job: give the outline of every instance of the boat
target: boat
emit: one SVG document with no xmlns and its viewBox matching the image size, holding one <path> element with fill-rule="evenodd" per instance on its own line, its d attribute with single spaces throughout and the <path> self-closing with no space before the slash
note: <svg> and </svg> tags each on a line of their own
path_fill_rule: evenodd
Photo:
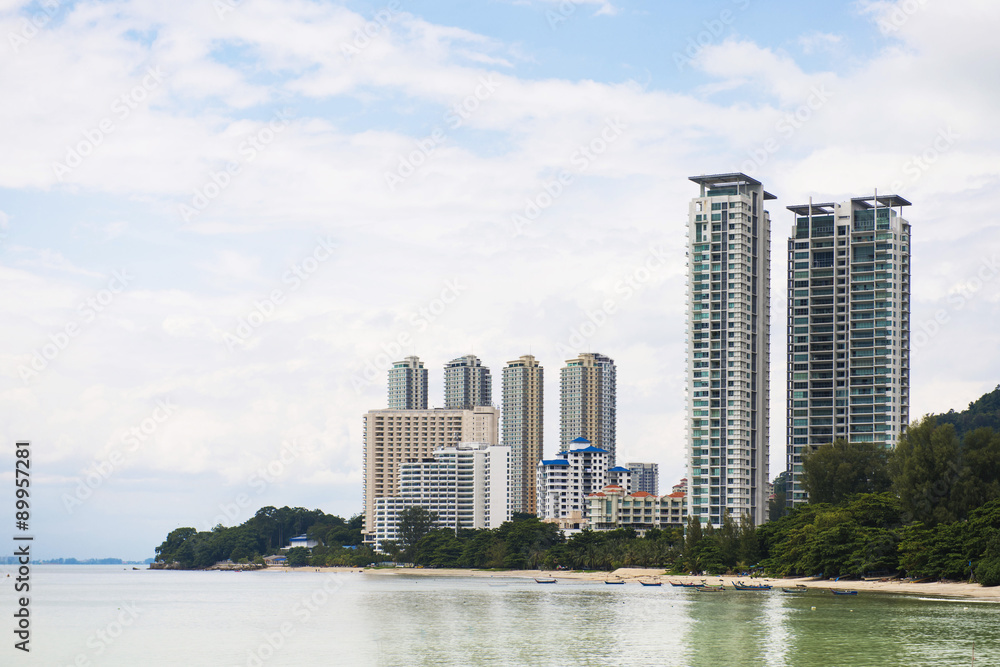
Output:
<svg viewBox="0 0 1000 667">
<path fill-rule="evenodd" d="M 604 584 L 613 585 L 624 585 L 625 582 L 620 580 L 615 581 L 605 580 Z"/>
<path fill-rule="evenodd" d="M 748 585 L 741 582 L 731 582 L 734 588 L 734 589 L 744 591 L 767 591 L 772 590 L 773 586 L 766 584 L 756 584 Z"/>
<path fill-rule="evenodd" d="M 672 587 L 684 587 L 684 584 L 678 582 L 668 581 Z"/>
<path fill-rule="evenodd" d="M 556 583 L 556 579 L 552 578 L 553 579 L 544 579 L 534 578 L 535 582 L 539 584 L 554 584 Z"/>
<path fill-rule="evenodd" d="M 802 588 L 794 587 L 796 588 L 782 588 L 782 591 L 786 593 L 800 593 L 805 592 L 806 589 Z"/>
<path fill-rule="evenodd" d="M 699 592 L 724 592 L 726 587 L 722 586 L 711 586 L 701 585 L 695 588 Z"/>
<path fill-rule="evenodd" d="M 662 585 L 662 582 L 648 582 L 640 581 L 639 583 L 643 586 L 657 586 L 657 587 Z"/>
<path fill-rule="evenodd" d="M 831 592 L 835 595 L 852 595 L 856 596 L 859 592 L 856 590 L 832 590 L 831 588 Z"/>
</svg>

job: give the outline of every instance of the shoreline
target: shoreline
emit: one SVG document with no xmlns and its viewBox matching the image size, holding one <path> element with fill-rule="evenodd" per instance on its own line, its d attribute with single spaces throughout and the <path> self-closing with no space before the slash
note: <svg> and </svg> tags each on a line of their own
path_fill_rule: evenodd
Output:
<svg viewBox="0 0 1000 667">
<path fill-rule="evenodd" d="M 896 580 L 884 581 L 847 581 L 817 580 L 812 577 L 786 578 L 753 578 L 727 575 L 715 576 L 667 575 L 662 568 L 621 568 L 612 572 L 594 571 L 501 570 L 497 571 L 447 568 L 387 568 L 381 569 L 350 567 L 309 567 L 291 568 L 287 566 L 273 566 L 257 571 L 268 572 L 300 572 L 353 573 L 371 576 L 413 576 L 542 579 L 554 578 L 558 581 L 575 581 L 598 582 L 612 580 L 637 583 L 641 581 L 659 582 L 668 587 L 670 581 L 688 583 L 706 582 L 711 585 L 724 584 L 728 591 L 736 592 L 730 583 L 742 581 L 749 584 L 765 583 L 774 586 L 774 592 L 781 592 L 781 588 L 804 586 L 806 590 L 855 590 L 859 593 L 879 593 L 934 596 L 934 597 L 975 599 L 987 602 L 1000 602 L 1000 587 L 984 587 L 977 583 L 953 582 L 937 582 L 915 583 Z"/>
</svg>

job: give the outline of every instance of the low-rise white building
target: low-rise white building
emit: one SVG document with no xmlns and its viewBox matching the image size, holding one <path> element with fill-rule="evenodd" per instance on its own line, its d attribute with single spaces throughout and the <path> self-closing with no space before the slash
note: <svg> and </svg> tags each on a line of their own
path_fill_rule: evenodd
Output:
<svg viewBox="0 0 1000 667">
<path fill-rule="evenodd" d="M 593 530 L 613 530 L 619 528 L 633 528 L 640 534 L 651 528 L 663 529 L 684 527 L 686 504 L 686 494 L 677 492 L 661 496 L 657 496 L 641 491 L 629 494 L 621 486 L 609 485 L 598 492 L 588 496 L 589 527 Z"/>
<path fill-rule="evenodd" d="M 434 457 L 401 464 L 399 475 L 399 495 L 374 499 L 374 539 L 377 549 L 386 540 L 398 540 L 398 516 L 404 509 L 419 506 L 437 514 L 437 527 L 479 529 L 497 528 L 511 517 L 509 493 L 511 447 L 482 443 L 464 443 L 432 452 Z"/>
<path fill-rule="evenodd" d="M 608 482 L 609 462 L 609 451 L 591 446 L 589 441 L 583 438 L 578 438 L 569 443 L 579 448 L 560 452 L 555 459 L 540 461 L 537 468 L 537 496 L 538 502 L 537 515 L 544 520 L 569 518 L 573 512 L 579 512 L 582 519 L 586 519 L 588 510 L 586 499 L 588 495 L 602 489 Z"/>
</svg>

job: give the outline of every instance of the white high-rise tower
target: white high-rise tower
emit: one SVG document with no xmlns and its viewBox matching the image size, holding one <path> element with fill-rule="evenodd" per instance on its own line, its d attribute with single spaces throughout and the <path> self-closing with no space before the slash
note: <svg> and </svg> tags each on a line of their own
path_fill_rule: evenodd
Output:
<svg viewBox="0 0 1000 667">
<path fill-rule="evenodd" d="M 768 472 L 770 219 L 763 202 L 774 198 L 758 181 L 740 172 L 692 177 L 701 193 L 690 201 L 688 231 L 687 391 L 689 484 L 688 489 L 688 512 L 704 523 L 720 526 L 727 512 L 738 522 L 747 516 L 755 525 L 766 521 Z"/>
</svg>

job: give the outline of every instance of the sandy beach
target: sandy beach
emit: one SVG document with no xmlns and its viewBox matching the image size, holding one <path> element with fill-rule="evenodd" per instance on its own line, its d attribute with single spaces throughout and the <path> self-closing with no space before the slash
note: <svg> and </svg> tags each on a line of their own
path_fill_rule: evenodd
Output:
<svg viewBox="0 0 1000 667">
<path fill-rule="evenodd" d="M 1000 587 L 983 587 L 975 583 L 951 582 L 912 583 L 898 580 L 882 581 L 850 581 L 816 580 L 812 578 L 754 578 L 731 576 L 667 576 L 661 568 L 623 568 L 610 572 L 515 570 L 501 571 L 462 569 L 407 568 L 307 567 L 295 568 L 283 567 L 268 567 L 265 572 L 309 572 L 352 573 L 368 576 L 415 576 L 542 579 L 554 578 L 558 581 L 594 581 L 617 580 L 628 582 L 660 582 L 668 586 L 670 581 L 689 583 L 705 582 L 711 585 L 723 584 L 732 591 L 731 582 L 738 581 L 755 584 L 764 583 L 774 586 L 775 590 L 804 586 L 809 589 L 830 590 L 856 590 L 860 594 L 868 592 L 920 595 L 939 597 L 971 598 L 1000 603 Z"/>
</svg>

